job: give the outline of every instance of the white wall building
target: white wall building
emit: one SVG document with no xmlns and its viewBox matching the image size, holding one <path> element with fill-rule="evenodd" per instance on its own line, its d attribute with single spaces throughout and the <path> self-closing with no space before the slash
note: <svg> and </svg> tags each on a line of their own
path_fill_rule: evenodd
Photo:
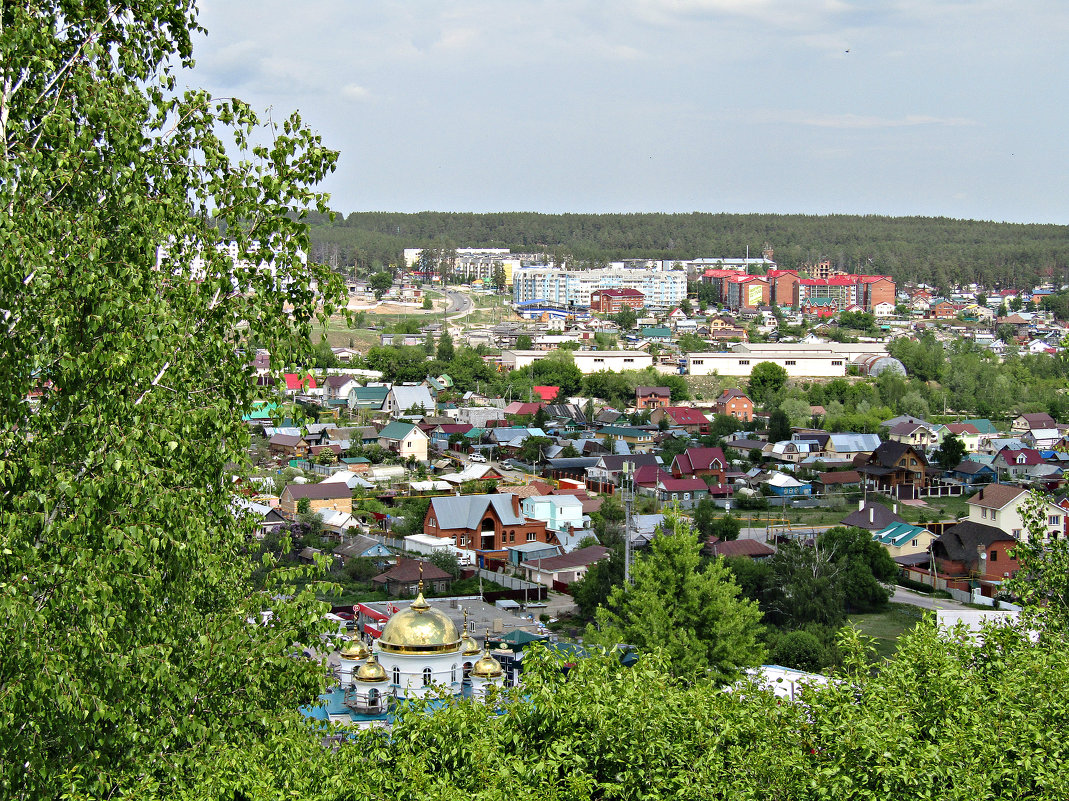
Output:
<svg viewBox="0 0 1069 801">
<path fill-rule="evenodd" d="M 680 270 L 631 269 L 616 267 L 585 271 L 574 271 L 545 266 L 521 268 L 513 273 L 513 298 L 516 303 L 541 300 L 563 306 L 590 307 L 590 293 L 600 289 L 634 289 L 644 294 L 646 307 L 666 310 L 678 304 L 687 297 L 687 273 Z"/>
<path fill-rule="evenodd" d="M 616 372 L 623 370 L 641 370 L 654 365 L 654 357 L 642 351 L 572 351 L 574 362 L 584 375 L 605 370 Z M 501 356 L 501 363 L 506 369 L 511 370 L 523 368 L 548 355 L 547 351 L 533 350 L 503 350 Z"/>
</svg>

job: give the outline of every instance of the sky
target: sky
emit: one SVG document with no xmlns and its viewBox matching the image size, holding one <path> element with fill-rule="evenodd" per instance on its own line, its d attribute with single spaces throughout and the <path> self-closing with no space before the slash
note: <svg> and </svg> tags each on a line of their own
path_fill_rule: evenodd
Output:
<svg viewBox="0 0 1069 801">
<path fill-rule="evenodd" d="M 337 170 L 322 185 L 336 211 L 726 212 L 913 215 L 1067 224 L 1069 217 L 1069 3 L 1061 0 L 386 0 L 200 0 L 200 21 L 209 31 L 195 43 L 196 67 L 182 80 L 222 96 L 238 96 L 279 120 L 295 110 L 340 155 Z"/>
</svg>

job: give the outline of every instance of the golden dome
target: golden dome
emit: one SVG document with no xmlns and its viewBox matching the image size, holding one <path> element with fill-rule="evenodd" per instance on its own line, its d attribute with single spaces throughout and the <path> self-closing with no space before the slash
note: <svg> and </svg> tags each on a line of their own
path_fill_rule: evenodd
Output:
<svg viewBox="0 0 1069 801">
<path fill-rule="evenodd" d="M 380 682 L 387 680 L 387 674 L 385 670 L 378 662 L 374 654 L 371 654 L 365 664 L 358 668 L 353 674 L 356 681 L 367 682 Z"/>
<path fill-rule="evenodd" d="M 409 608 L 394 614 L 385 625 L 378 640 L 379 648 L 383 651 L 393 653 L 447 653 L 456 652 L 461 644 L 461 639 L 453 622 L 442 612 L 431 607 L 420 592 Z"/>
<path fill-rule="evenodd" d="M 487 679 L 497 678 L 503 676 L 503 669 L 499 661 L 490 655 L 488 651 L 473 665 L 470 675 L 478 678 Z"/>
<path fill-rule="evenodd" d="M 366 645 L 360 637 L 354 637 L 347 641 L 341 650 L 340 655 L 343 659 L 355 661 L 361 661 L 369 658 L 370 652 Z"/>
<path fill-rule="evenodd" d="M 467 627 L 468 611 L 464 609 L 464 618 L 465 624 L 461 644 L 461 649 L 462 655 L 468 656 L 480 653 L 480 647 L 475 639 L 471 635 Z"/>
</svg>

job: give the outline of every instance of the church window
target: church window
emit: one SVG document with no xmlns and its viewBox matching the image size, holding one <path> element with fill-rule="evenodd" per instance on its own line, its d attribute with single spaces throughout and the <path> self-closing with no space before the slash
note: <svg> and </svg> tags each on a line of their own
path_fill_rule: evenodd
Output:
<svg viewBox="0 0 1069 801">
<path fill-rule="evenodd" d="M 395 666 L 392 672 L 393 683 L 396 685 L 400 685 L 400 672 L 399 668 Z"/>
<path fill-rule="evenodd" d="M 431 683 L 432 679 L 432 673 L 430 668 L 425 668 L 423 671 L 423 685 L 428 687 Z"/>
<path fill-rule="evenodd" d="M 457 678 L 457 665 L 453 663 L 451 673 L 451 681 L 456 684 Z"/>
</svg>

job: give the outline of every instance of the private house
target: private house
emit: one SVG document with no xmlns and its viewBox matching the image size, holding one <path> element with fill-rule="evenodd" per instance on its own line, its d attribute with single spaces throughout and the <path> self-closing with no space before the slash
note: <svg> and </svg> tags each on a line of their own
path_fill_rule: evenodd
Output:
<svg viewBox="0 0 1069 801">
<path fill-rule="evenodd" d="M 660 387 L 640 386 L 636 388 L 636 408 L 640 410 L 664 408 L 670 403 L 670 390 L 666 387 Z"/>
<path fill-rule="evenodd" d="M 524 517 L 533 520 L 541 520 L 545 525 L 547 530 L 553 534 L 566 533 L 571 529 L 579 530 L 585 527 L 582 502 L 574 495 L 534 495 L 521 499 L 521 509 Z"/>
<path fill-rule="evenodd" d="M 394 555 L 379 541 L 371 537 L 363 535 L 358 536 L 344 538 L 343 543 L 333 548 L 333 555 L 341 560 L 343 564 L 354 558 L 362 558 L 373 559 L 380 564 L 380 568 Z"/>
<path fill-rule="evenodd" d="M 319 391 L 319 388 L 314 377 L 310 374 L 303 376 L 290 373 L 285 373 L 284 378 L 286 387 L 285 394 L 292 397 L 298 394 L 313 394 Z"/>
<path fill-rule="evenodd" d="M 714 478 L 716 484 L 724 484 L 727 464 L 723 451 L 718 447 L 690 447 L 673 459 L 671 471 L 674 478 Z"/>
<path fill-rule="evenodd" d="M 873 533 L 873 540 L 882 545 L 888 552 L 892 558 L 917 555 L 927 553 L 935 535 L 927 529 L 904 522 L 895 522 Z"/>
<path fill-rule="evenodd" d="M 379 432 L 378 445 L 404 459 L 414 459 L 421 462 L 426 462 L 428 457 L 428 447 L 429 437 L 416 425 L 399 421 L 393 421 Z"/>
<path fill-rule="evenodd" d="M 1049 473 L 1051 469 L 1058 470 L 1048 465 L 1038 450 L 1031 448 L 1012 449 L 1007 447 L 1002 449 L 997 453 L 992 461 L 992 466 L 998 474 L 1010 478 L 1031 480 Z"/>
<path fill-rule="evenodd" d="M 948 473 L 948 478 L 966 485 L 976 485 L 988 483 L 996 479 L 996 470 L 991 466 L 983 462 L 966 459 Z"/>
<path fill-rule="evenodd" d="M 968 500 L 968 513 L 966 520 L 979 524 L 996 527 L 1019 541 L 1025 539 L 1027 534 L 1021 508 L 1029 496 L 1029 492 L 1019 487 L 1006 484 L 988 484 Z M 1058 539 L 1063 536 L 1065 529 L 1065 510 L 1056 503 L 1047 502 L 1042 505 L 1046 532 L 1044 542 Z"/>
<path fill-rule="evenodd" d="M 714 413 L 729 416 L 744 422 L 749 422 L 753 420 L 753 401 L 740 389 L 725 389 L 714 403 Z"/>
<path fill-rule="evenodd" d="M 344 482 L 331 482 L 315 484 L 290 484 L 285 487 L 280 497 L 280 509 L 291 518 L 297 514 L 299 502 L 307 498 L 310 512 L 318 512 L 330 510 L 352 514 L 352 492 Z"/>
<path fill-rule="evenodd" d="M 354 387 L 350 389 L 348 396 L 348 404 L 351 411 L 360 410 L 365 410 L 369 412 L 378 412 L 382 411 L 390 391 L 390 386 L 374 386 Z"/>
<path fill-rule="evenodd" d="M 928 486 L 927 461 L 922 451 L 912 445 L 896 441 L 882 442 L 857 470 L 861 474 L 877 488 L 886 492 L 895 492 L 898 487 L 911 486 L 921 488 Z"/>
<path fill-rule="evenodd" d="M 819 473 L 817 481 L 823 492 L 841 492 L 847 490 L 856 489 L 860 486 L 861 480 L 860 474 L 855 470 L 844 470 L 840 471 L 831 471 Z"/>
<path fill-rule="evenodd" d="M 620 483 L 621 476 L 626 466 L 633 473 L 639 468 L 645 465 L 661 465 L 660 458 L 653 454 L 640 454 L 624 455 L 606 454 L 599 457 L 597 463 L 587 469 L 586 485 L 588 489 L 613 495 Z"/>
<path fill-rule="evenodd" d="M 748 539 L 727 540 L 723 541 L 714 536 L 708 539 L 704 547 L 704 553 L 714 557 L 721 556 L 726 558 L 745 557 L 755 561 L 763 561 L 774 555 L 775 551 L 767 545 L 756 540 Z"/>
<path fill-rule="evenodd" d="M 323 388 L 325 397 L 328 401 L 347 400 L 351 391 L 360 385 L 354 377 L 346 375 L 328 375 L 322 379 Z"/>
<path fill-rule="evenodd" d="M 309 445 L 301 435 L 274 434 L 268 441 L 269 454 L 277 458 L 302 458 L 307 456 Z"/>
<path fill-rule="evenodd" d="M 873 532 L 884 529 L 894 524 L 907 522 L 896 511 L 878 503 L 870 503 L 866 505 L 865 501 L 860 501 L 858 510 L 854 511 L 841 520 L 841 525 L 860 528 Z"/>
<path fill-rule="evenodd" d="M 766 456 L 777 461 L 795 464 L 809 458 L 820 458 L 822 452 L 818 443 L 810 440 L 786 440 L 768 444 L 764 450 Z"/>
<path fill-rule="evenodd" d="M 762 483 L 769 487 L 773 494 L 779 497 L 793 497 L 808 496 L 812 494 L 812 488 L 809 483 L 800 481 L 784 473 L 774 472 L 771 476 Z"/>
<path fill-rule="evenodd" d="M 552 588 L 556 584 L 571 584 L 583 578 L 591 565 L 607 557 L 611 553 L 608 548 L 601 546 L 590 546 L 563 555 L 541 559 L 524 561 L 520 566 L 526 571 L 526 579 Z"/>
<path fill-rule="evenodd" d="M 394 385 L 387 395 L 383 408 L 386 413 L 392 417 L 399 417 L 405 415 L 414 415 L 421 418 L 428 414 L 434 414 L 437 407 L 428 387 L 422 384 L 416 385 Z"/>
<path fill-rule="evenodd" d="M 921 424 L 905 422 L 896 425 L 889 429 L 888 436 L 891 441 L 905 444 L 923 451 L 937 444 L 938 437 L 927 424 Z"/>
<path fill-rule="evenodd" d="M 556 386 L 533 386 L 532 391 L 533 395 L 537 396 L 542 402 L 551 402 L 555 400 L 560 391 L 560 387 Z"/>
<path fill-rule="evenodd" d="M 978 453 L 981 437 L 981 433 L 977 427 L 970 423 L 954 423 L 948 424 L 944 427 L 947 433 L 956 435 L 962 442 L 967 452 L 972 453 Z"/>
<path fill-rule="evenodd" d="M 653 432 L 641 428 L 617 426 L 603 426 L 599 432 L 599 436 L 606 438 L 611 437 L 618 441 L 627 443 L 632 453 L 641 454 L 649 452 L 654 447 Z"/>
<path fill-rule="evenodd" d="M 692 509 L 703 499 L 709 496 L 709 486 L 702 478 L 678 478 L 667 477 L 662 473 L 655 487 L 656 497 L 661 504 L 676 504 L 683 509 Z"/>
<path fill-rule="evenodd" d="M 1011 433 L 1019 435 L 1034 429 L 1052 429 L 1057 428 L 1057 424 L 1051 415 L 1044 413 L 1027 413 L 1016 416 L 1011 423 Z"/>
<path fill-rule="evenodd" d="M 874 452 L 881 444 L 880 438 L 877 434 L 857 433 L 831 433 L 825 445 L 825 449 L 828 460 L 839 461 L 851 461 L 860 456 L 867 456 Z"/>
<path fill-rule="evenodd" d="M 708 433 L 710 424 L 708 418 L 697 409 L 692 407 L 675 407 L 668 406 L 654 410 L 650 417 L 651 423 L 660 425 L 661 420 L 667 419 L 671 427 L 679 428 L 693 434 L 701 434 Z"/>
<path fill-rule="evenodd" d="M 1043 429 L 1038 428 L 1031 429 L 1021 435 L 1021 440 L 1026 446 L 1040 450 L 1048 450 L 1053 449 L 1063 441 L 1063 437 L 1062 432 L 1056 428 Z"/>
<path fill-rule="evenodd" d="M 438 424 L 430 433 L 430 441 L 433 446 L 440 450 L 445 450 L 449 448 L 449 440 L 455 435 L 462 437 L 473 430 L 473 426 L 470 424 L 448 423 L 450 424 Z"/>
<path fill-rule="evenodd" d="M 605 314 L 617 314 L 624 305 L 636 310 L 641 309 L 645 303 L 645 295 L 636 289 L 630 288 L 610 288 L 594 290 L 590 294 L 590 311 Z"/>
<path fill-rule="evenodd" d="M 516 495 L 489 495 L 444 496 L 432 498 L 424 521 L 423 534 L 446 539 L 458 549 L 478 551 L 482 554 L 503 553 L 507 546 L 527 542 L 548 542 L 547 530 L 544 521 L 528 519 L 521 514 L 520 500 Z"/>
<path fill-rule="evenodd" d="M 948 529 L 932 542 L 932 554 L 938 574 L 950 578 L 973 579 L 983 583 L 1000 583 L 1012 577 L 1019 568 L 1018 561 L 1008 553 L 1018 544 L 1014 537 L 999 528 L 966 520 Z"/>
<path fill-rule="evenodd" d="M 446 593 L 454 577 L 429 561 L 401 558 L 395 566 L 383 573 L 372 578 L 372 582 L 385 589 L 389 597 L 413 596 L 418 592 L 421 581 L 426 591 L 437 594 Z"/>
</svg>

